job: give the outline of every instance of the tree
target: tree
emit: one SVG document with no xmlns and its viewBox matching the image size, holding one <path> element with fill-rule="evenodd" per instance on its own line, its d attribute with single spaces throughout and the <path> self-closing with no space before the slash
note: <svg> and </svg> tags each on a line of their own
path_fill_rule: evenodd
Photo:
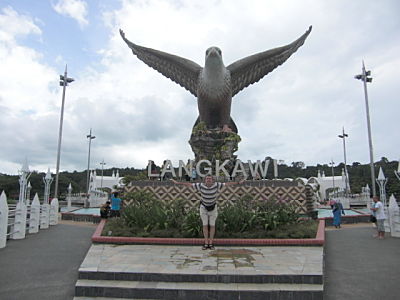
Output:
<svg viewBox="0 0 400 300">
<path fill-rule="evenodd" d="M 297 168 L 303 169 L 305 167 L 305 163 L 301 161 L 297 161 L 299 162 L 292 162 L 292 167 Z"/>
</svg>

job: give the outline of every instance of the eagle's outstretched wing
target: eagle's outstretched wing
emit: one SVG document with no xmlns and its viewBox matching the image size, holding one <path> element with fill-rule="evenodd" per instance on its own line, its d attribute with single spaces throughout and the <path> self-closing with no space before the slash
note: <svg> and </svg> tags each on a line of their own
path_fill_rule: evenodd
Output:
<svg viewBox="0 0 400 300">
<path fill-rule="evenodd" d="M 160 51 L 140 46 L 133 43 L 126 39 L 124 33 L 120 28 L 120 34 L 123 39 L 131 49 L 134 55 L 135 55 L 141 60 L 149 66 L 180 85 L 186 89 L 192 94 L 197 97 L 197 86 L 200 72 L 203 68 L 194 62 L 184 58 Z"/>
<path fill-rule="evenodd" d="M 311 25 L 308 30 L 300 38 L 288 45 L 269 50 L 246 57 L 233 63 L 227 67 L 231 74 L 232 97 L 248 86 L 258 81 L 270 72 L 283 63 L 302 45 L 311 31 L 312 27 Z"/>
</svg>

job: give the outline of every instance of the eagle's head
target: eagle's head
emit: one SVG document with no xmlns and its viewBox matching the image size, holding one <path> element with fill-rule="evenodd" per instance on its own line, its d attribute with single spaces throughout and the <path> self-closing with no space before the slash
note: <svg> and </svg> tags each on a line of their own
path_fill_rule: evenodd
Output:
<svg viewBox="0 0 400 300">
<path fill-rule="evenodd" d="M 208 65 L 219 65 L 222 63 L 223 65 L 222 56 L 222 52 L 220 48 L 213 46 L 215 47 L 211 47 L 206 50 L 205 59 L 205 64 Z"/>
</svg>

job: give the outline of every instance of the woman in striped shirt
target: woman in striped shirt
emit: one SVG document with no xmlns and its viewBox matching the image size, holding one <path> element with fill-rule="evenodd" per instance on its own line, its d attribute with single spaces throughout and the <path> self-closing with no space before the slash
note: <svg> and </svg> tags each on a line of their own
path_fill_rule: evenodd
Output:
<svg viewBox="0 0 400 300">
<path fill-rule="evenodd" d="M 214 249 L 213 241 L 215 233 L 215 224 L 218 214 L 216 202 L 219 191 L 225 186 L 229 185 L 240 184 L 244 182 L 244 180 L 237 182 L 226 182 L 228 183 L 215 182 L 212 176 L 208 175 L 204 179 L 204 183 L 197 183 L 179 182 L 172 180 L 173 183 L 183 185 L 190 186 L 194 188 L 201 194 L 200 215 L 202 222 L 203 226 L 204 244 L 202 248 L 204 250 L 209 249 L 213 250 Z"/>
</svg>

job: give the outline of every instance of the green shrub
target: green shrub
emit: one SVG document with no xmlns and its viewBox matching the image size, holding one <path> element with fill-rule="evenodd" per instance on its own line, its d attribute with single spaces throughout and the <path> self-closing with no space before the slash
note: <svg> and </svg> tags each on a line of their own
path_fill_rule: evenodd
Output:
<svg viewBox="0 0 400 300">
<path fill-rule="evenodd" d="M 295 207 L 282 200 L 270 199 L 256 202 L 251 195 L 245 195 L 233 204 L 229 203 L 218 207 L 219 214 L 216 225 L 217 237 L 244 238 L 297 238 L 314 237 L 316 232 L 316 225 L 298 222 L 299 215 L 295 211 Z M 174 200 L 168 203 L 157 200 L 154 195 L 144 192 L 132 192 L 125 195 L 130 204 L 124 207 L 120 218 L 110 219 L 104 231 L 105 235 L 112 230 L 112 235 L 152 237 L 202 237 L 202 227 L 198 207 L 189 208 L 185 206 L 185 201 L 181 199 Z"/>
<path fill-rule="evenodd" d="M 256 218 L 256 216 L 252 210 L 246 207 L 245 203 L 241 199 L 237 203 L 233 204 L 228 204 L 220 208 L 219 209 L 219 214 L 217 219 L 219 227 L 222 231 L 229 232 L 242 232 L 250 228 L 252 228 Z"/>
<path fill-rule="evenodd" d="M 182 225 L 182 221 L 186 213 L 185 202 L 186 201 L 182 199 L 178 199 L 170 202 L 166 207 L 168 218 L 167 223 L 167 227 L 169 228 L 173 228 L 180 229 Z"/>
<path fill-rule="evenodd" d="M 200 237 L 200 235 L 202 231 L 202 227 L 198 208 L 193 208 L 189 210 L 188 210 L 183 220 L 182 227 L 183 236 L 186 237 Z"/>
<path fill-rule="evenodd" d="M 102 235 L 105 236 L 134 236 L 136 235 L 136 231 L 132 228 L 127 226 L 122 218 L 109 218 L 103 230 Z"/>
</svg>

